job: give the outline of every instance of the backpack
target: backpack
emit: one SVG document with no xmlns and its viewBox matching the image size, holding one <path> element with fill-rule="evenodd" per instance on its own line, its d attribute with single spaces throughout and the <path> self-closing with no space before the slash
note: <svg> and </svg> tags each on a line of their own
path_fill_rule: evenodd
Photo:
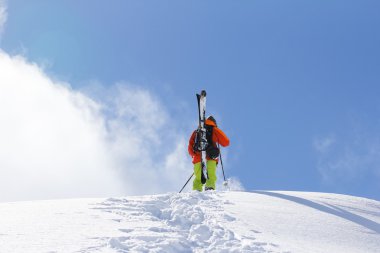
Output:
<svg viewBox="0 0 380 253">
<path fill-rule="evenodd" d="M 207 145 L 205 145 L 203 149 L 201 144 L 202 142 L 201 138 L 200 129 L 197 130 L 194 144 L 193 149 L 195 151 L 206 151 L 207 156 L 211 158 L 211 159 L 215 159 L 219 157 L 220 151 L 215 142 L 212 141 L 213 132 L 214 128 L 213 126 L 206 125 L 205 124 Z"/>
<path fill-rule="evenodd" d="M 218 149 L 217 145 L 212 139 L 214 127 L 212 126 L 207 125 L 205 126 L 206 130 L 206 137 L 208 145 L 206 149 L 206 154 L 212 159 L 217 159 L 220 153 L 219 147 Z"/>
</svg>

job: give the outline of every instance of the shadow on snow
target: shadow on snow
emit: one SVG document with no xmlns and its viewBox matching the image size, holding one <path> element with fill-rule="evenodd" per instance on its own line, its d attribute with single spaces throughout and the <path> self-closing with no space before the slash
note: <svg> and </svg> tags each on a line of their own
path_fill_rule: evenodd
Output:
<svg viewBox="0 0 380 253">
<path fill-rule="evenodd" d="M 335 206 L 331 205 L 326 206 L 306 199 L 280 193 L 263 191 L 253 191 L 253 193 L 261 194 L 279 198 L 294 202 L 303 205 L 307 206 L 326 213 L 334 215 L 352 222 L 362 226 L 376 233 L 380 234 L 380 224 L 375 222 L 371 220 L 358 215 L 347 211 Z"/>
</svg>

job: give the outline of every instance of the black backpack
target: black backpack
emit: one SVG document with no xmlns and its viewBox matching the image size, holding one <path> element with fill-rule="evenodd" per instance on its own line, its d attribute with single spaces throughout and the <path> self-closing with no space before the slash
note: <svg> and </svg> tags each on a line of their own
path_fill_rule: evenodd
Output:
<svg viewBox="0 0 380 253">
<path fill-rule="evenodd" d="M 211 159 L 215 159 L 219 157 L 220 151 L 215 142 L 214 143 L 212 139 L 214 127 L 213 126 L 205 125 L 206 131 L 206 136 L 208 144 L 206 151 L 206 153 Z"/>
<path fill-rule="evenodd" d="M 212 141 L 213 132 L 214 128 L 213 126 L 205 125 L 206 132 L 206 136 L 207 144 L 205 147 L 206 148 L 202 150 L 200 129 L 198 129 L 196 135 L 194 144 L 193 149 L 195 151 L 206 151 L 207 157 L 208 155 L 211 159 L 215 159 L 219 157 L 220 151 L 215 142 Z"/>
</svg>

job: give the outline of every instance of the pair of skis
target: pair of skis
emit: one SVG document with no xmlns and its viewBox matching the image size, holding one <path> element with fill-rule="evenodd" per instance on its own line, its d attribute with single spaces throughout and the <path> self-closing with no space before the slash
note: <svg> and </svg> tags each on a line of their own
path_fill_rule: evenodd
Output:
<svg viewBox="0 0 380 253">
<path fill-rule="evenodd" d="M 207 141 L 205 123 L 206 100 L 206 91 L 202 90 L 200 94 L 196 94 L 198 103 L 199 119 L 198 133 L 197 139 L 198 137 L 198 148 L 200 152 L 201 150 L 201 170 L 202 168 L 201 180 L 202 184 L 205 184 L 207 179 L 208 179 L 207 167 L 206 166 L 207 162 L 206 155 L 206 150 L 208 145 Z"/>
</svg>

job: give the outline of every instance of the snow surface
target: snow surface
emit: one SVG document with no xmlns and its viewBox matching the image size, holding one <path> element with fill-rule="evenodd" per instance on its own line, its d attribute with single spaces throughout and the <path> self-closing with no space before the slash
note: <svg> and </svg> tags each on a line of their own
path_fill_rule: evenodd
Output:
<svg viewBox="0 0 380 253">
<path fill-rule="evenodd" d="M 313 252 L 330 253 L 337 252 L 352 253 L 356 252 L 365 253 L 380 252 L 380 201 L 343 195 L 321 193 L 256 191 L 254 192 L 207 192 L 203 193 L 193 192 L 180 194 L 174 193 L 160 195 L 97 199 L 52 200 L 46 201 L 0 203 L 0 252 L 157 252 Z"/>
</svg>

